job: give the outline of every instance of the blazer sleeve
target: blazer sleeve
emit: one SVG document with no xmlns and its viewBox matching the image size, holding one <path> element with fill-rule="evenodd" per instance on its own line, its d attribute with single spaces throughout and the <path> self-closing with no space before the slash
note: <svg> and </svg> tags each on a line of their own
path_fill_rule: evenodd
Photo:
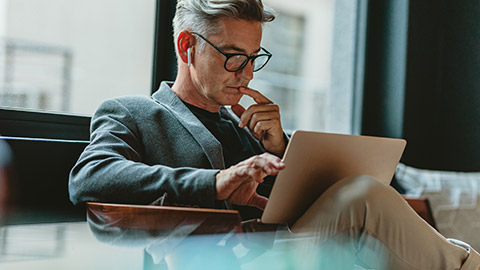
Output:
<svg viewBox="0 0 480 270">
<path fill-rule="evenodd" d="M 148 165 L 142 161 L 145 147 L 141 141 L 141 133 L 138 128 L 138 121 L 124 105 L 116 100 L 110 100 L 101 104 L 92 119 L 91 128 L 91 141 L 82 154 L 70 173 L 69 186 L 70 199 L 74 204 L 78 204 L 90 201 L 148 204 L 156 200 L 166 192 L 170 202 L 189 205 L 211 208 L 215 207 L 215 177 L 219 170 L 214 169 L 203 169 L 188 167 L 174 168 L 160 164 Z"/>
</svg>

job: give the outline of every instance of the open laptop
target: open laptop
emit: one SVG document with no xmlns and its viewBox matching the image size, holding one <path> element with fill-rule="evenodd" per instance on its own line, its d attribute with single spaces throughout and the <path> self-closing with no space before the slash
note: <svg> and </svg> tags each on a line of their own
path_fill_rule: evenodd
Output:
<svg viewBox="0 0 480 270">
<path fill-rule="evenodd" d="M 287 167 L 278 174 L 267 204 L 261 219 L 264 224 L 293 224 L 327 188 L 336 182 L 346 177 L 360 175 L 369 175 L 389 184 L 406 145 L 406 141 L 402 139 L 396 139 L 366 136 L 347 135 L 304 131 L 296 131 L 292 136 L 283 158 Z"/>
</svg>

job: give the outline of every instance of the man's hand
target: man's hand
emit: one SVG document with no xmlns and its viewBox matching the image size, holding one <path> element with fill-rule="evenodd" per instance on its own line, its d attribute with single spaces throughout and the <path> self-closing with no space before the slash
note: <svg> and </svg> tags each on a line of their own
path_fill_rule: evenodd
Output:
<svg viewBox="0 0 480 270">
<path fill-rule="evenodd" d="M 216 199 L 221 200 L 227 200 L 227 202 L 239 205 L 247 205 L 254 206 L 260 209 L 264 209 L 268 199 L 257 194 L 256 191 L 258 184 L 263 182 L 263 178 L 268 175 L 276 175 L 279 171 L 285 167 L 284 163 L 277 157 L 269 153 L 265 153 L 261 155 L 254 156 L 227 169 L 220 171 L 216 176 Z"/>
<path fill-rule="evenodd" d="M 245 87 L 240 89 L 241 93 L 252 97 L 257 104 L 252 105 L 246 111 L 241 105 L 237 104 L 231 107 L 233 111 L 240 119 L 239 127 L 243 128 L 243 127 L 247 126 L 254 137 L 260 141 L 266 150 L 280 157 L 282 156 L 285 150 L 285 143 L 281 124 L 279 107 L 259 92 L 249 88 Z"/>
</svg>

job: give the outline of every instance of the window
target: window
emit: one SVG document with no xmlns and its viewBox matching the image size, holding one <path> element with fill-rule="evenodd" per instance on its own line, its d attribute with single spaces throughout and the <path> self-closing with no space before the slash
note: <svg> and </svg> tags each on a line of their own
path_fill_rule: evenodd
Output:
<svg viewBox="0 0 480 270">
<path fill-rule="evenodd" d="M 149 95 L 151 91 L 152 66 L 155 22 L 156 0 L 126 1 L 104 0 L 100 1 L 88 0 L 79 1 L 67 0 L 0 0 L 0 106 L 17 107 L 32 109 L 91 115 L 102 100 L 116 96 L 138 94 Z"/>
<path fill-rule="evenodd" d="M 274 54 L 271 61 L 263 70 L 255 74 L 251 87 L 259 90 L 279 105 L 281 110 L 283 128 L 289 131 L 298 129 L 347 133 L 353 133 L 355 46 L 358 2 L 349 0 L 323 0 L 319 1 L 307 0 L 292 1 L 286 0 L 265 0 L 265 3 L 275 9 L 279 14 L 273 22 L 265 24 L 262 45 Z M 252 103 L 251 99 L 245 98 L 241 102 L 246 106 Z"/>
<path fill-rule="evenodd" d="M 153 54 L 156 4 L 166 6 L 167 13 L 173 12 L 175 1 L 165 0 L 122 1 L 106 0 L 101 1 L 43 0 L 0 0 L 0 107 L 19 107 L 37 110 L 58 111 L 74 114 L 92 115 L 101 101 L 111 97 L 136 94 L 149 96 L 152 87 L 152 62 L 160 63 L 156 78 L 153 84 L 158 85 L 160 79 L 174 80 L 175 68 L 165 66 L 165 61 L 174 64 L 172 42 L 163 37 L 170 34 L 171 19 L 164 14 L 158 18 L 161 35 L 159 39 L 157 52 L 172 52 L 167 56 Z M 356 86 L 362 84 L 358 79 L 357 61 L 359 26 L 359 10 L 363 1 L 341 0 L 264 0 L 266 4 L 274 8 L 279 14 L 274 22 L 265 24 L 262 45 L 273 53 L 273 58 L 263 70 L 255 74 L 251 87 L 260 90 L 268 97 L 280 105 L 284 130 L 290 131 L 298 129 L 345 133 L 358 133 L 355 121 L 359 114 Z M 247 106 L 253 102 L 246 96 L 240 103 Z"/>
</svg>

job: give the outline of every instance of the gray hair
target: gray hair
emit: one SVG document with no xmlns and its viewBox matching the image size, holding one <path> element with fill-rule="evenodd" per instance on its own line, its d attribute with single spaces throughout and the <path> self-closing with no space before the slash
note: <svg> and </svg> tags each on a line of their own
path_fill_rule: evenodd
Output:
<svg viewBox="0 0 480 270">
<path fill-rule="evenodd" d="M 176 8 L 176 12 L 173 21 L 173 33 L 175 45 L 181 31 L 186 30 L 197 32 L 205 36 L 215 34 L 220 31 L 218 21 L 218 19 L 223 18 L 243 19 L 248 21 L 269 22 L 275 20 L 275 11 L 267 6 L 263 5 L 262 0 L 178 0 Z M 199 49 L 202 50 L 204 45 L 203 40 L 199 39 Z M 174 49 L 177 50 L 176 44 Z"/>
</svg>

